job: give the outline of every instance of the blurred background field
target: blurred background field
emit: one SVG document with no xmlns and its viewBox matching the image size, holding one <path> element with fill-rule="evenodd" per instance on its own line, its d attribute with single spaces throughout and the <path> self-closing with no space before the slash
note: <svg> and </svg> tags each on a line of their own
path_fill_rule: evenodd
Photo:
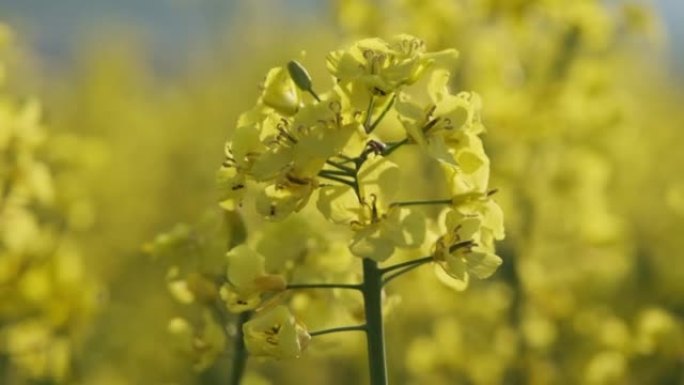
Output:
<svg viewBox="0 0 684 385">
<path fill-rule="evenodd" d="M 259 83 L 268 69 L 301 56 L 316 79 L 324 78 L 323 58 L 327 52 L 357 37 L 408 32 L 425 39 L 430 49 L 455 48 L 462 53 L 456 88 L 479 92 L 483 96 L 487 151 L 492 159 L 493 184 L 506 216 L 507 238 L 499 248 L 505 263 L 495 276 L 459 293 L 437 282 L 429 269 L 416 272 L 415 279 L 388 288 L 402 302 L 387 319 L 391 384 L 684 384 L 684 155 L 680 149 L 684 134 L 684 3 L 679 0 L 640 1 L 482 0 L 341 0 L 337 1 L 119 0 L 0 0 L 0 21 L 11 29 L 11 44 L 2 55 L 7 68 L 2 93 L 22 102 L 34 97 L 40 101 L 46 138 L 40 158 L 52 166 L 58 207 L 64 215 L 81 264 L 83 300 L 47 331 L 46 342 L 63 337 L 69 348 L 25 356 L 13 354 L 8 343 L 17 332 L 3 309 L 15 306 L 0 284 L 1 384 L 226 384 L 229 357 L 223 356 L 201 373 L 192 369 L 193 359 L 170 344 L 167 323 L 179 310 L 166 289 L 167 262 L 144 253 L 145 245 L 178 223 L 200 223 L 216 206 L 215 173 L 223 158 L 223 146 L 239 115 L 257 99 Z M 355 337 L 314 348 L 296 362 L 251 361 L 245 385 L 280 384 L 364 384 L 365 356 Z M 48 301 L 51 309 L 69 301 L 61 297 Z M 428 175 L 418 188 L 431 189 Z"/>
</svg>

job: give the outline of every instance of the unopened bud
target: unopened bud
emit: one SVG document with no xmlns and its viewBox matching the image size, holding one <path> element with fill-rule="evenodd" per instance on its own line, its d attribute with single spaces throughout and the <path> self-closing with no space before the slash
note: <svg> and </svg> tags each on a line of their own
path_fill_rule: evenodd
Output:
<svg viewBox="0 0 684 385">
<path fill-rule="evenodd" d="M 311 77 L 308 72 L 299 62 L 293 60 L 287 63 L 287 68 L 290 76 L 294 82 L 301 90 L 306 91 L 310 91 L 312 88 L 312 81 Z"/>
</svg>

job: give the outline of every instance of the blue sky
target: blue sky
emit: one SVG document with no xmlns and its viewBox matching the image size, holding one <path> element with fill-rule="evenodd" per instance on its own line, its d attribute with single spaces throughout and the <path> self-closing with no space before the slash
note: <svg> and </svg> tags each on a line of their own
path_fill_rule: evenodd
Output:
<svg viewBox="0 0 684 385">
<path fill-rule="evenodd" d="M 124 25 L 142 34 L 150 42 L 156 56 L 168 57 L 168 55 L 188 54 L 187 50 L 194 46 L 197 40 L 206 38 L 211 31 L 207 29 L 207 20 L 212 19 L 216 22 L 220 22 L 234 10 L 236 0 L 0 0 L 0 19 L 9 23 L 19 30 L 22 36 L 41 56 L 50 60 L 62 61 L 69 58 L 76 43 L 88 41 L 94 30 L 103 31 L 103 25 Z M 684 67 L 684 0 L 655 0 L 666 23 L 672 48 L 677 59 L 675 67 Z M 322 12 L 327 1 L 305 0 L 271 0 L 285 5 L 295 13 L 306 12 Z"/>
</svg>

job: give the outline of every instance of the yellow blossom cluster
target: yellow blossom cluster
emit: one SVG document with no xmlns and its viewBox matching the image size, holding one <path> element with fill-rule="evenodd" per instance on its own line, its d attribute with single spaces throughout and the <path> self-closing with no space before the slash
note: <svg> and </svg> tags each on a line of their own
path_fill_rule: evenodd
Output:
<svg viewBox="0 0 684 385">
<path fill-rule="evenodd" d="M 72 371 L 72 357 L 78 349 L 96 305 L 96 287 L 87 273 L 77 245 L 71 234 L 71 228 L 79 225 L 73 202 L 63 202 L 69 197 L 59 191 L 51 166 L 46 160 L 48 156 L 47 146 L 58 142 L 43 128 L 40 104 L 36 100 L 19 101 L 7 91 L 4 79 L 0 80 L 0 359 L 9 363 L 6 370 L 18 379 L 60 381 L 68 380 Z M 8 28 L 0 24 L 0 55 L 10 55 L 10 33 Z M 1 60 L 0 71 L 4 75 L 4 60 Z"/>
</svg>

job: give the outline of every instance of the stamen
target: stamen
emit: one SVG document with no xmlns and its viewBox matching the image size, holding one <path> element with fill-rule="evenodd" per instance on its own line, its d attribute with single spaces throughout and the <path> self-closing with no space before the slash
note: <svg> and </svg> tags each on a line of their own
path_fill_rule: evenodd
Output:
<svg viewBox="0 0 684 385">
<path fill-rule="evenodd" d="M 449 253 L 453 253 L 458 250 L 461 249 L 466 249 L 466 251 L 470 250 L 473 247 L 478 245 L 472 240 L 467 240 L 469 241 L 465 241 L 457 243 L 449 247 Z"/>
</svg>

